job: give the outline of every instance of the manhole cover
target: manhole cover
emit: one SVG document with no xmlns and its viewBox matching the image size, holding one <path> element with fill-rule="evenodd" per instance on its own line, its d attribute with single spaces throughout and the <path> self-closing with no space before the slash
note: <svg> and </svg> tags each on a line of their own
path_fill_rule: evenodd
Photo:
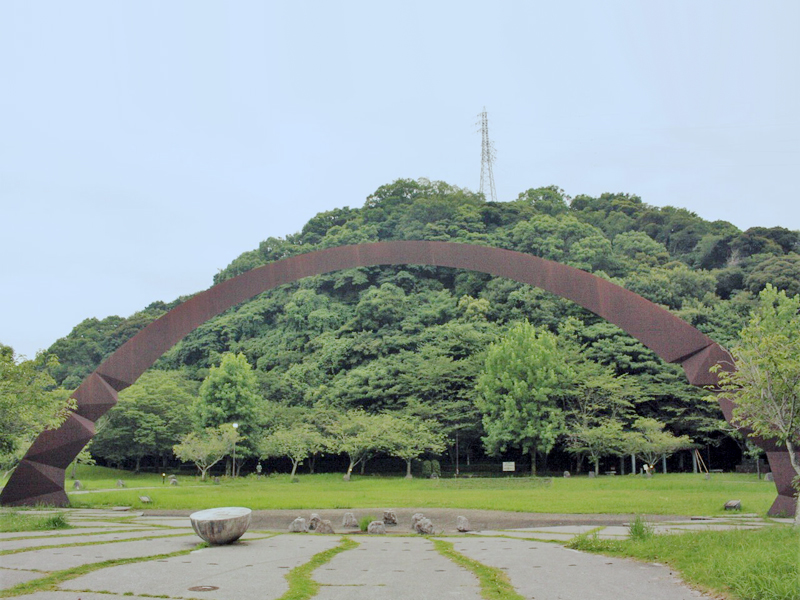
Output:
<svg viewBox="0 0 800 600">
<path fill-rule="evenodd" d="M 200 586 L 196 586 L 188 588 L 189 591 L 197 591 L 201 592 L 206 591 L 211 591 L 219 589 L 217 586 L 202 585 Z"/>
</svg>

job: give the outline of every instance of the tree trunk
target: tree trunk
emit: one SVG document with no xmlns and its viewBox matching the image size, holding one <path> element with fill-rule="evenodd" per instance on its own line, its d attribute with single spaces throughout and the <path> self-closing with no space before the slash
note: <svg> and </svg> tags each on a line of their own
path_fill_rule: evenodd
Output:
<svg viewBox="0 0 800 600">
<path fill-rule="evenodd" d="M 134 472 L 138 474 L 140 471 L 141 456 L 136 458 L 135 470 Z"/>
<path fill-rule="evenodd" d="M 312 454 L 308 459 L 309 473 L 314 475 L 315 467 L 316 454 Z"/>
<path fill-rule="evenodd" d="M 596 476 L 599 476 L 599 458 L 595 458 L 594 461 L 594 471 Z"/>
<path fill-rule="evenodd" d="M 531 457 L 531 475 L 535 477 L 537 473 L 536 470 L 536 454 L 537 454 L 535 449 L 531 449 L 530 453 Z"/>
<path fill-rule="evenodd" d="M 291 476 L 292 480 L 295 476 L 296 472 L 299 462 L 299 460 L 296 460 L 292 459 L 292 469 L 290 478 Z"/>
<path fill-rule="evenodd" d="M 412 479 L 413 477 L 411 470 L 412 464 L 412 460 L 408 460 L 406 461 L 407 465 L 407 469 L 405 478 L 408 479 Z"/>
<path fill-rule="evenodd" d="M 351 477 L 351 474 L 354 467 L 354 463 L 352 459 L 351 459 L 346 473 L 343 479 L 346 481 L 350 481 Z"/>
<path fill-rule="evenodd" d="M 77 458 L 73 461 L 72 466 L 71 475 L 71 479 L 76 479 L 76 472 L 77 462 Z"/>
</svg>

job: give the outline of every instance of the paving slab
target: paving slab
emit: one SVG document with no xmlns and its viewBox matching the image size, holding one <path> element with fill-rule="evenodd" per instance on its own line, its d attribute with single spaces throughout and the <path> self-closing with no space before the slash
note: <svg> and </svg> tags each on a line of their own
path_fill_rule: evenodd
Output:
<svg viewBox="0 0 800 600">
<path fill-rule="evenodd" d="M 147 526 L 157 525 L 163 527 L 186 528 L 191 529 L 191 523 L 188 517 L 184 518 L 170 518 L 148 517 L 142 517 L 132 521 L 138 525 Z"/>
<path fill-rule="evenodd" d="M 41 537 L 43 538 L 64 536 L 74 536 L 77 534 L 93 534 L 106 532 L 110 529 L 105 527 L 89 528 L 75 527 L 75 528 L 55 530 L 37 531 L 5 532 L 0 534 L 0 543 L 4 540 L 34 537 Z M 138 527 L 129 527 L 125 525 L 119 525 L 119 527 L 111 528 L 115 531 L 140 531 L 144 528 Z"/>
<path fill-rule="evenodd" d="M 521 595 L 538 600 L 609 600 L 632 599 L 665 600 L 684 600 L 707 597 L 685 585 L 665 566 L 574 551 L 555 544 L 509 539 L 461 537 L 449 539 L 456 550 L 487 565 L 503 569 L 509 577 L 513 586 Z"/>
<path fill-rule="evenodd" d="M 200 540 L 194 536 L 173 536 L 173 537 L 98 545 L 94 546 L 56 548 L 37 550 L 6 555 L 2 556 L 2 565 L 7 568 L 22 569 L 33 569 L 55 571 L 76 567 L 81 565 L 115 559 L 141 557 L 167 553 L 195 548 Z"/>
<path fill-rule="evenodd" d="M 143 531 L 137 530 L 125 532 L 88 535 L 59 536 L 44 538 L 34 538 L 22 540 L 0 540 L 0 551 L 9 550 L 17 550 L 28 548 L 47 546 L 55 546 L 69 544 L 83 544 L 95 542 L 106 542 L 156 536 L 169 535 L 185 535 L 185 532 L 160 529 L 152 529 Z"/>
<path fill-rule="evenodd" d="M 419 600 L 439 600 L 453 598 L 468 600 L 481 600 L 480 589 L 477 577 L 438 553 L 430 541 L 422 538 L 390 537 L 377 536 L 373 537 L 359 536 L 356 540 L 359 544 L 358 548 L 338 554 L 328 563 L 314 571 L 312 577 L 322 585 L 314 600 L 394 600 L 404 598 Z"/>
<path fill-rule="evenodd" d="M 7 589 L 21 583 L 42 577 L 43 573 L 26 570 L 21 570 L 0 568 L 0 589 Z"/>
<path fill-rule="evenodd" d="M 60 586 L 64 589 L 129 594 L 166 595 L 172 597 L 200 597 L 211 600 L 239 600 L 243 598 L 257 598 L 267 600 L 277 599 L 289 589 L 284 576 L 291 569 L 309 561 L 313 555 L 338 545 L 341 539 L 337 536 L 299 535 L 286 534 L 266 539 L 240 542 L 230 545 L 205 548 L 183 556 L 107 568 L 68 581 Z M 217 589 L 193 593 L 189 587 L 210 586 Z"/>
<path fill-rule="evenodd" d="M 73 591 L 48 591 L 44 592 L 37 592 L 32 594 L 15 597 L 21 600 L 114 600 L 114 597 L 107 594 L 88 592 L 82 592 L 79 594 Z M 151 598 L 136 596 L 125 596 L 124 600 L 153 600 Z"/>
</svg>

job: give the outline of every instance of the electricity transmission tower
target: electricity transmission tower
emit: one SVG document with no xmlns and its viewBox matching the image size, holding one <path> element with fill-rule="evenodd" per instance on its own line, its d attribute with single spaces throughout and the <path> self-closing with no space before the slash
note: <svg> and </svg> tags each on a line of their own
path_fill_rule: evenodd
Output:
<svg viewBox="0 0 800 600">
<path fill-rule="evenodd" d="M 482 146 L 481 167 L 480 186 L 479 191 L 491 201 L 495 202 L 497 201 L 495 185 L 493 174 L 493 163 L 496 157 L 496 152 L 493 144 L 490 140 L 488 130 L 488 116 L 485 108 L 479 115 L 482 138 Z M 488 194 L 486 189 L 488 184 Z"/>
</svg>

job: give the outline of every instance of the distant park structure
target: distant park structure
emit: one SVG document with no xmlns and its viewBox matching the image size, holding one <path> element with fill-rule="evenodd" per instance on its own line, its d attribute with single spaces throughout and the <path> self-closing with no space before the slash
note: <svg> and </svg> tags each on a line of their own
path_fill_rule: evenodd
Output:
<svg viewBox="0 0 800 600">
<path fill-rule="evenodd" d="M 222 312 L 268 290 L 307 277 L 350 268 L 386 265 L 421 265 L 471 270 L 535 286 L 578 304 L 633 336 L 667 362 L 681 364 L 690 383 L 697 386 L 715 386 L 718 377 L 708 369 L 719 363 L 723 369 L 733 369 L 733 361 L 729 354 L 710 338 L 665 309 L 628 290 L 582 270 L 527 254 L 498 248 L 461 243 L 428 241 L 390 241 L 330 248 L 283 259 L 246 272 L 194 296 L 149 325 L 124 344 L 83 381 L 74 393 L 77 408 L 58 429 L 43 432 L 34 442 L 14 472 L 0 495 L 0 504 L 8 506 L 44 504 L 66 506 L 69 502 L 64 488 L 65 470 L 95 433 L 94 423 L 116 404 L 118 392 L 130 386 L 168 350 L 196 328 Z M 795 513 L 791 481 L 793 474 L 788 453 L 772 442 L 755 438 L 754 442 L 766 450 L 778 492 L 769 514 Z M 721 397 L 720 404 L 726 419 L 732 420 L 733 403 Z"/>
</svg>

